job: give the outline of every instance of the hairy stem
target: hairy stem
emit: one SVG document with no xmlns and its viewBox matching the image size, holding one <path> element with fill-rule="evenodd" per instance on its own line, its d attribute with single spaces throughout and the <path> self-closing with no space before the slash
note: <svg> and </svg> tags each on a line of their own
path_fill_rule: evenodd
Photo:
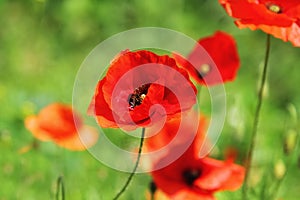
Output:
<svg viewBox="0 0 300 200">
<path fill-rule="evenodd" d="M 57 180 L 57 185 L 56 196 L 56 200 L 62 199 L 60 200 L 65 200 L 65 192 L 63 178 L 62 176 L 59 176 Z M 60 194 L 62 195 L 59 195 Z M 60 197 L 62 198 L 59 198 Z"/>
<path fill-rule="evenodd" d="M 268 64 L 270 49 L 270 36 L 271 35 L 267 34 L 266 44 L 266 48 L 264 64 L 261 80 L 259 89 L 258 94 L 258 98 L 255 113 L 253 124 L 253 127 L 251 137 L 250 145 L 246 159 L 246 172 L 244 184 L 243 189 L 243 199 L 246 200 L 247 198 L 247 193 L 248 185 L 247 185 L 249 177 L 252 159 L 256 141 L 258 126 L 260 117 L 260 113 L 262 105 L 263 99 L 263 95 L 266 82 L 267 72 L 268 68 Z"/>
<path fill-rule="evenodd" d="M 142 128 L 142 132 L 140 141 L 140 145 L 139 147 L 137 159 L 134 167 L 132 172 L 130 174 L 127 180 L 124 185 L 121 189 L 113 199 L 113 200 L 117 200 L 124 192 L 127 188 L 132 179 L 135 174 L 136 171 L 139 164 L 140 159 L 143 145 L 145 132 L 145 128 Z"/>
</svg>

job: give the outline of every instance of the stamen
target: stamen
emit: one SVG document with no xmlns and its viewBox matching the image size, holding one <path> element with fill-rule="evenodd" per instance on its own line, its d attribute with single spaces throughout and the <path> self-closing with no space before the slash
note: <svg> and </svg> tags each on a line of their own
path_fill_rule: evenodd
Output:
<svg viewBox="0 0 300 200">
<path fill-rule="evenodd" d="M 143 101 L 146 96 L 146 94 L 141 94 L 140 99 L 141 97 L 141 101 L 142 99 Z"/>
<path fill-rule="evenodd" d="M 148 92 L 148 88 L 150 87 L 150 84 L 145 84 L 135 89 L 133 93 L 128 96 L 129 109 L 132 110 L 137 106 L 141 105 L 143 100 L 144 100 Z"/>
<path fill-rule="evenodd" d="M 203 64 L 201 65 L 199 70 L 197 70 L 198 75 L 200 78 L 204 78 L 211 70 L 211 66 L 208 64 Z"/>
<path fill-rule="evenodd" d="M 281 7 L 275 4 L 269 3 L 271 4 L 267 4 L 268 11 L 269 9 L 270 11 L 278 14 L 282 12 Z"/>
</svg>

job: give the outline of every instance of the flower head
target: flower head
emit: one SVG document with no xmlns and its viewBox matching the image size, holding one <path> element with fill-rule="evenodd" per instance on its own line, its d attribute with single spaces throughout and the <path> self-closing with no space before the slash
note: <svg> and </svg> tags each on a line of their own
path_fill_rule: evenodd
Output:
<svg viewBox="0 0 300 200">
<path fill-rule="evenodd" d="M 200 39 L 194 50 L 190 53 L 186 59 L 174 53 L 173 55 L 175 58 L 177 63 L 186 69 L 197 82 L 203 85 L 213 85 L 222 83 L 234 80 L 237 72 L 240 66 L 240 62 L 235 41 L 233 37 L 226 33 L 225 32 L 217 31 L 214 35 L 203 38 Z M 206 51 L 208 54 L 207 56 Z"/>
<path fill-rule="evenodd" d="M 78 114 L 72 110 L 70 106 L 59 103 L 54 103 L 47 106 L 41 110 L 37 116 L 30 116 L 25 119 L 25 127 L 38 139 L 44 141 L 52 141 L 58 145 L 71 150 L 84 150 L 89 147 L 95 144 L 98 138 L 98 134 L 96 130 L 91 127 L 84 125 L 82 120 Z"/>
<path fill-rule="evenodd" d="M 233 163 L 232 160 L 222 161 L 207 157 L 201 158 L 199 156 L 199 149 L 203 141 L 204 135 L 202 126 L 200 127 L 194 140 L 190 147 L 175 161 L 169 165 L 161 169 L 152 172 L 153 179 L 158 189 L 164 192 L 171 200 L 196 199 L 213 200 L 214 198 L 213 194 L 218 191 L 227 190 L 235 190 L 239 188 L 243 182 L 244 176 L 244 169 L 243 167 Z M 170 149 L 166 157 L 173 156 L 173 152 L 176 151 L 176 148 Z M 178 121 L 174 121 L 175 124 L 166 124 L 166 126 L 177 126 Z M 156 162 L 157 166 L 164 160 Z M 163 133 L 166 129 L 162 129 Z"/>
<path fill-rule="evenodd" d="M 139 127 L 144 127 L 149 126 L 156 122 L 173 116 L 192 107 L 196 101 L 196 89 L 190 80 L 185 70 L 179 68 L 176 64 L 175 60 L 166 55 L 162 56 L 157 55 L 149 51 L 143 50 L 134 52 L 126 51 L 120 54 L 110 65 L 106 75 L 103 79 L 99 81 L 89 108 L 89 112 L 96 117 L 98 122 L 101 127 L 121 128 L 129 130 Z"/>
<path fill-rule="evenodd" d="M 253 30 L 260 29 L 269 34 L 284 41 L 289 41 L 295 46 L 300 46 L 300 2 L 297 0 L 282 1 L 280 0 L 218 0 L 225 9 L 230 16 L 237 19 L 235 22 L 239 28 L 243 28 L 247 27 Z"/>
</svg>

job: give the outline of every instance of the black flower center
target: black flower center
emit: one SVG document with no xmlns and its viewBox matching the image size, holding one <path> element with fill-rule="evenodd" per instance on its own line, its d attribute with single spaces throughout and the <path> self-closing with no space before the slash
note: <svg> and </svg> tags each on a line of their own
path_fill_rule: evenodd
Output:
<svg viewBox="0 0 300 200">
<path fill-rule="evenodd" d="M 201 65 L 199 70 L 197 70 L 197 74 L 199 77 L 199 78 L 203 79 L 211 70 L 211 66 L 208 64 L 203 64 Z"/>
<path fill-rule="evenodd" d="M 136 106 L 141 105 L 142 102 L 146 96 L 148 92 L 148 90 L 150 86 L 150 84 L 143 84 L 143 85 L 135 89 L 133 93 L 128 96 L 129 109 L 133 110 Z"/>
<path fill-rule="evenodd" d="M 282 13 L 282 11 L 281 7 L 277 5 L 272 3 L 269 3 L 266 5 L 269 11 L 270 10 L 272 12 L 276 13 L 277 14 Z"/>
<path fill-rule="evenodd" d="M 182 174 L 184 181 L 188 186 L 192 186 L 195 180 L 201 176 L 201 170 L 199 169 L 186 169 L 188 170 L 184 170 Z"/>
</svg>

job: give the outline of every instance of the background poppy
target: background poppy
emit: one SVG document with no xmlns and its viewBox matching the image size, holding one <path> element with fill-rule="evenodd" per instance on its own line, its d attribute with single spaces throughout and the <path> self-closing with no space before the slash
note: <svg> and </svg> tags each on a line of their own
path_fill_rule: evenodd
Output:
<svg viewBox="0 0 300 200">
<path fill-rule="evenodd" d="M 158 188 L 164 192 L 171 199 L 179 200 L 184 199 L 201 199 L 210 200 L 214 199 L 214 193 L 218 191 L 227 190 L 236 190 L 242 185 L 244 178 L 244 168 L 232 162 L 232 158 L 226 161 L 222 161 L 207 157 L 199 158 L 199 153 L 202 147 L 203 141 L 205 137 L 204 127 L 199 127 L 197 134 L 192 143 L 184 153 L 176 160 L 169 165 L 161 169 L 151 172 L 154 181 Z M 163 158 L 155 162 L 154 166 L 159 164 L 169 157 L 174 155 L 178 147 L 169 148 L 168 154 Z M 167 126 L 177 126 L 176 124 L 181 122 L 178 120 L 173 122 L 165 125 Z M 164 128 L 161 133 L 166 134 L 165 130 Z M 185 145 L 183 141 L 183 144 L 178 144 L 178 146 Z M 191 127 L 188 123 L 186 128 Z M 187 130 L 187 137 L 189 137 L 189 133 Z"/>
<path fill-rule="evenodd" d="M 186 69 L 197 82 L 203 85 L 211 85 L 220 84 L 225 82 L 234 80 L 235 77 L 240 66 L 240 62 L 236 44 L 234 38 L 230 35 L 226 33 L 221 31 L 217 31 L 214 35 L 202 38 L 198 40 L 199 45 L 195 46 L 194 50 L 187 56 L 187 60 L 175 53 L 173 55 L 175 59 L 178 64 Z"/>
<path fill-rule="evenodd" d="M 96 143 L 98 138 L 98 134 L 96 130 L 89 126 L 84 125 L 82 120 L 80 116 L 75 112 L 74 112 L 70 106 L 59 103 L 54 103 L 47 106 L 41 110 L 37 116 L 28 116 L 25 120 L 25 127 L 32 133 L 34 137 L 42 141 L 52 141 L 59 146 L 66 148 L 70 150 L 84 150 L 89 147 L 90 147 Z"/>
<path fill-rule="evenodd" d="M 237 19 L 235 22 L 239 28 L 243 28 L 247 27 L 253 30 L 260 29 L 269 34 L 284 41 L 289 41 L 295 46 L 300 46 L 300 2 L 297 0 L 282 1 L 278 0 L 270 0 L 272 1 L 264 0 L 257 1 L 247 0 L 219 0 L 220 3 L 224 8 L 229 15 L 230 16 Z"/>
</svg>

